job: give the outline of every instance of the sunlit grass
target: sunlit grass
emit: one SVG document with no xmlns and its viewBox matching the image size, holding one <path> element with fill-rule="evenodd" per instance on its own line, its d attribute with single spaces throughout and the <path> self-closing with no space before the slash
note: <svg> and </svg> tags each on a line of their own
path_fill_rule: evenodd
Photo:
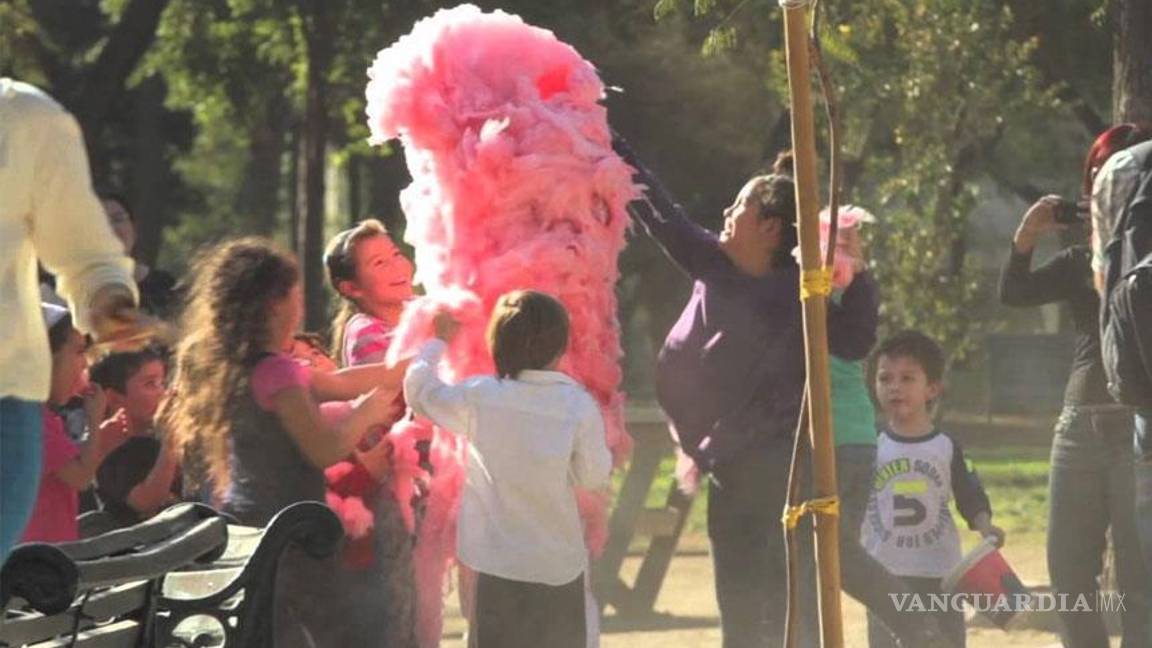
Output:
<svg viewBox="0 0 1152 648">
<path fill-rule="evenodd" d="M 1047 527 L 1048 505 L 1047 487 L 1049 468 L 1049 448 L 1040 446 L 1007 446 L 997 447 L 980 446 L 965 448 L 966 456 L 979 475 L 989 496 L 995 523 L 1007 532 L 1013 545 L 1042 543 Z M 665 503 L 671 488 L 675 487 L 675 459 L 670 456 L 663 459 L 657 476 L 648 494 L 646 506 L 660 509 Z M 706 535 L 706 518 L 707 498 L 705 486 L 697 496 L 684 531 L 685 541 L 698 546 Z M 957 515 L 965 546 L 970 546 L 978 540 L 975 535 L 964 531 L 964 524 Z M 614 485 L 618 492 L 623 480 L 623 474 L 618 472 Z"/>
</svg>

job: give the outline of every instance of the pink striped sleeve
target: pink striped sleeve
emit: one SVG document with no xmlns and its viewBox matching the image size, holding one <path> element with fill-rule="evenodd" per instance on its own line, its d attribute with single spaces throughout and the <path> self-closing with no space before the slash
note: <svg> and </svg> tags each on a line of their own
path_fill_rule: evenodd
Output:
<svg viewBox="0 0 1152 648">
<path fill-rule="evenodd" d="M 392 340 L 392 329 L 382 321 L 364 314 L 357 314 L 347 324 L 345 330 L 344 355 L 345 366 L 352 366 L 372 363 L 383 362 L 385 356 Z"/>
</svg>

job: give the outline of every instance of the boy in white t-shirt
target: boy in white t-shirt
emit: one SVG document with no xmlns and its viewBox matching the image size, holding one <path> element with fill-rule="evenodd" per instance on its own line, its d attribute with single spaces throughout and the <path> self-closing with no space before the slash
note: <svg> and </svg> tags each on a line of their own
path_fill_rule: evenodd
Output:
<svg viewBox="0 0 1152 648">
<path fill-rule="evenodd" d="M 892 573 L 903 578 L 914 592 L 921 595 L 927 606 L 928 595 L 941 593 L 941 580 L 962 560 L 959 535 L 948 505 L 953 499 L 970 528 L 1003 544 L 1004 531 L 991 524 L 991 510 L 988 499 L 975 473 L 968 468 L 959 444 L 936 427 L 931 411 L 942 390 L 945 361 L 942 350 L 931 338 L 917 331 L 904 331 L 883 342 L 875 352 L 875 392 L 886 423 L 879 436 L 873 489 L 862 531 L 862 541 L 867 551 Z M 963 612 L 952 609 L 936 613 L 943 633 L 959 648 L 966 644 Z M 869 641 L 871 648 L 897 646 L 889 632 L 869 615 Z"/>
<path fill-rule="evenodd" d="M 408 369 L 404 384 L 405 397 L 413 410 L 470 441 L 458 526 L 458 559 L 477 573 L 475 608 L 470 636 L 474 648 L 584 648 L 586 643 L 584 576 L 588 561 L 574 487 L 601 488 L 608 484 L 612 461 L 604 438 L 604 423 L 598 404 L 579 383 L 556 369 L 568 345 L 568 314 L 558 300 L 535 291 L 515 291 L 499 298 L 488 329 L 488 341 L 498 375 L 473 377 L 451 386 L 437 377 L 437 365 L 458 324 L 444 312 L 436 317 L 436 339 L 426 343 Z"/>
</svg>

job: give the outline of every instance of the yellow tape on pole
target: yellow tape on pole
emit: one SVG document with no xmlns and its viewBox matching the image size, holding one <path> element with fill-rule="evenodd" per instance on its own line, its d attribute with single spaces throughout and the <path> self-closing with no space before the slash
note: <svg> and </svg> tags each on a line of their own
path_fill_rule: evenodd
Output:
<svg viewBox="0 0 1152 648">
<path fill-rule="evenodd" d="M 801 285 L 800 296 L 802 301 L 806 301 L 812 298 L 821 298 L 826 297 L 831 294 L 833 273 L 831 268 L 827 266 L 810 270 L 803 270 L 801 277 Z"/>
<path fill-rule="evenodd" d="M 798 505 L 787 507 L 781 520 L 789 530 L 795 529 L 804 515 L 817 514 L 831 516 L 839 516 L 840 512 L 839 498 L 835 496 L 829 496 L 803 502 Z"/>
</svg>

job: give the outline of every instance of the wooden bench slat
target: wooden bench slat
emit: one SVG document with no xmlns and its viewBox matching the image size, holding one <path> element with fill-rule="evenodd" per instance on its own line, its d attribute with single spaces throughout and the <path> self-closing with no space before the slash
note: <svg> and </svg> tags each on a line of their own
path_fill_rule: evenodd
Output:
<svg viewBox="0 0 1152 648">
<path fill-rule="evenodd" d="M 76 644 L 84 648 L 136 648 L 141 630 L 140 624 L 132 620 L 124 620 L 87 630 L 78 634 Z M 71 636 L 60 639 L 56 639 L 32 645 L 28 648 L 68 648 L 73 645 Z"/>
<path fill-rule="evenodd" d="M 76 565 L 80 571 L 80 588 L 87 589 L 117 584 L 135 580 L 148 580 L 156 578 L 181 566 L 199 560 L 207 554 L 215 553 L 227 543 L 227 526 L 223 517 L 204 520 L 175 536 L 137 553 L 121 556 L 80 562 Z"/>
<path fill-rule="evenodd" d="M 81 620 L 79 627 L 83 630 L 92 627 L 95 622 L 122 616 L 145 607 L 148 599 L 149 582 L 135 582 L 93 594 L 84 605 L 83 611 L 87 618 Z M 15 623 L 6 623 L 0 620 L 0 643 L 17 646 L 43 640 L 47 637 L 54 637 L 70 634 L 76 622 L 75 617 L 82 599 L 64 613 L 53 615 L 34 614 Z"/>
<path fill-rule="evenodd" d="M 159 542 L 182 533 L 205 519 L 219 517 L 214 510 L 202 504 L 185 503 L 170 507 L 147 521 L 91 538 L 74 542 L 60 543 L 55 545 L 75 561 L 91 560 L 111 556 L 129 551 L 135 548 Z"/>
</svg>

